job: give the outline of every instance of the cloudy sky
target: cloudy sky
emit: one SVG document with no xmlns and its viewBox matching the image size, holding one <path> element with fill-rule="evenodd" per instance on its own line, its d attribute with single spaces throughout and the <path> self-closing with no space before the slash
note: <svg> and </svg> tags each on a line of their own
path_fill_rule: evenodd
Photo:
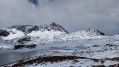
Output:
<svg viewBox="0 0 119 67">
<path fill-rule="evenodd" d="M 119 0 L 39 0 L 39 2 L 37 6 L 36 6 L 28 1 L 29 0 L 0 0 L 0 28 L 9 27 L 9 26 L 22 24 L 22 25 L 26 24 L 35 25 L 48 24 L 52 22 L 55 22 L 61 25 L 68 30 L 68 31 L 73 32 L 90 28 L 97 29 L 109 35 L 110 35 L 114 34 L 119 33 Z"/>
</svg>

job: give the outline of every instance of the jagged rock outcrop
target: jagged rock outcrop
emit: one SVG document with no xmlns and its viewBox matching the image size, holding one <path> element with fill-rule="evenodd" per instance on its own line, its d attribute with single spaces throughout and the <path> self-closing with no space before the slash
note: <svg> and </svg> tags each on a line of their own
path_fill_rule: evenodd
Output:
<svg viewBox="0 0 119 67">
<path fill-rule="evenodd" d="M 22 38 L 21 38 L 16 41 L 20 44 L 25 44 L 23 43 L 27 42 L 31 41 L 31 37 L 27 36 Z"/>
<path fill-rule="evenodd" d="M 86 32 L 95 33 L 98 35 L 106 35 L 104 33 L 96 29 L 89 29 L 85 30 Z"/>
<path fill-rule="evenodd" d="M 11 29 L 18 29 L 16 30 L 21 31 L 25 33 L 26 34 L 31 33 L 33 31 L 38 31 L 39 29 L 39 27 L 38 26 L 28 25 L 18 25 L 9 27 L 7 28 Z"/>
<path fill-rule="evenodd" d="M 0 36 L 6 37 L 7 36 L 10 34 L 8 31 L 4 30 L 0 30 Z"/>
<path fill-rule="evenodd" d="M 49 29 L 51 30 L 64 32 L 68 33 L 69 32 L 60 25 L 55 23 L 53 23 L 49 25 Z"/>
</svg>

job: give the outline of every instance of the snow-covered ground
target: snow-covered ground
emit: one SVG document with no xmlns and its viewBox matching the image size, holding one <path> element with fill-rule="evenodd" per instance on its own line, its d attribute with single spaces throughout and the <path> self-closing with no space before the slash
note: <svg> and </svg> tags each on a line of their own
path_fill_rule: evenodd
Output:
<svg viewBox="0 0 119 67">
<path fill-rule="evenodd" d="M 108 60 L 102 61 L 96 61 L 88 59 L 76 59 L 74 60 L 66 60 L 61 62 L 57 62 L 51 63 L 52 62 L 41 63 L 37 64 L 35 63 L 31 65 L 27 65 L 24 67 L 89 67 L 103 65 L 107 66 L 111 65 L 118 64 L 118 61 L 112 61 Z"/>
<path fill-rule="evenodd" d="M 83 57 L 95 59 L 101 59 L 112 58 L 119 57 L 119 35 L 115 35 L 113 36 L 100 36 L 96 38 L 92 38 L 91 36 L 91 38 L 83 39 L 75 39 L 75 40 L 73 39 L 67 40 L 63 38 L 64 39 L 59 40 L 49 41 L 37 44 L 37 46 L 35 48 L 31 49 L 24 49 L 24 51 L 31 51 L 33 50 L 40 51 L 35 54 L 37 56 L 72 56 Z M 26 67 L 41 67 L 39 66 L 44 67 L 62 67 L 73 66 L 77 67 L 79 66 L 84 67 L 88 66 L 90 67 L 98 65 L 102 65 L 108 66 L 111 65 L 118 64 L 118 61 L 104 60 L 105 62 L 102 64 L 100 63 L 102 62 L 96 62 L 92 60 L 88 59 L 76 59 L 76 60 L 80 61 L 73 64 L 74 60 L 68 60 L 60 62 L 55 62 L 53 63 L 47 62 L 43 64 L 42 63 L 40 64 L 35 63 L 30 65 L 26 65 Z M 23 51 L 23 49 L 18 49 L 19 51 Z"/>
</svg>

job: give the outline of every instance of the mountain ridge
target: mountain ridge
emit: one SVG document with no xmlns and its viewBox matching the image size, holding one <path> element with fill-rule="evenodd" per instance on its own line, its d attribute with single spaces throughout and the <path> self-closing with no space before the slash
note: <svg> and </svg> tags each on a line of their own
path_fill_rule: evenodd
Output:
<svg viewBox="0 0 119 67">
<path fill-rule="evenodd" d="M 42 31 L 42 32 L 46 30 L 49 31 L 53 30 L 54 31 L 59 31 L 67 33 L 69 32 L 60 25 L 55 23 L 52 23 L 48 25 L 47 24 L 39 25 L 41 26 L 33 25 L 17 25 L 9 27 L 7 28 L 10 29 L 16 29 L 25 33 L 27 33 L 27 34 L 32 32 L 33 31 Z"/>
<path fill-rule="evenodd" d="M 1 41 L 7 41 L 13 43 L 15 45 L 27 45 L 36 44 L 49 42 L 56 41 L 66 41 L 75 40 L 86 39 L 90 39 L 101 38 L 106 35 L 103 34 L 105 33 L 98 31 L 100 30 L 94 29 L 89 29 L 76 32 L 70 33 L 64 28 L 60 25 L 56 23 L 52 22 L 54 23 L 48 24 L 50 25 L 44 24 L 39 26 L 35 25 L 18 25 L 9 27 L 6 29 L 0 31 L 0 37 Z"/>
</svg>

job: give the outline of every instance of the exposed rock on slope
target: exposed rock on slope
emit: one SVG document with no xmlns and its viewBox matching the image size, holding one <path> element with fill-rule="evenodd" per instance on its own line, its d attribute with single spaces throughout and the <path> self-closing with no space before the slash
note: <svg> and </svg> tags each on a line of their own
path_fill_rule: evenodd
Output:
<svg viewBox="0 0 119 67">
<path fill-rule="evenodd" d="M 18 29 L 16 30 L 21 31 L 27 34 L 32 32 L 35 31 L 43 31 L 41 32 L 46 31 L 58 31 L 68 33 L 68 31 L 64 29 L 61 25 L 55 23 L 51 23 L 53 24 L 47 25 L 45 24 L 40 26 L 32 25 L 19 25 L 8 27 L 10 29 Z"/>
<path fill-rule="evenodd" d="M 67 33 L 69 32 L 60 25 L 55 23 L 53 23 L 49 25 L 48 29 L 51 31 L 51 30 L 64 32 Z"/>
<path fill-rule="evenodd" d="M 25 36 L 27 37 L 19 38 L 17 42 L 21 44 L 25 44 L 23 43 L 31 41 L 31 37 Z"/>
<path fill-rule="evenodd" d="M 87 29 L 89 30 L 84 30 L 84 32 L 88 32 L 88 34 L 94 33 L 96 35 L 106 35 L 104 33 L 96 29 Z M 82 32 L 83 32 L 83 31 L 82 30 Z"/>
<path fill-rule="evenodd" d="M 0 30 L 0 36 L 8 36 L 10 33 L 8 31 L 4 30 Z"/>
</svg>

